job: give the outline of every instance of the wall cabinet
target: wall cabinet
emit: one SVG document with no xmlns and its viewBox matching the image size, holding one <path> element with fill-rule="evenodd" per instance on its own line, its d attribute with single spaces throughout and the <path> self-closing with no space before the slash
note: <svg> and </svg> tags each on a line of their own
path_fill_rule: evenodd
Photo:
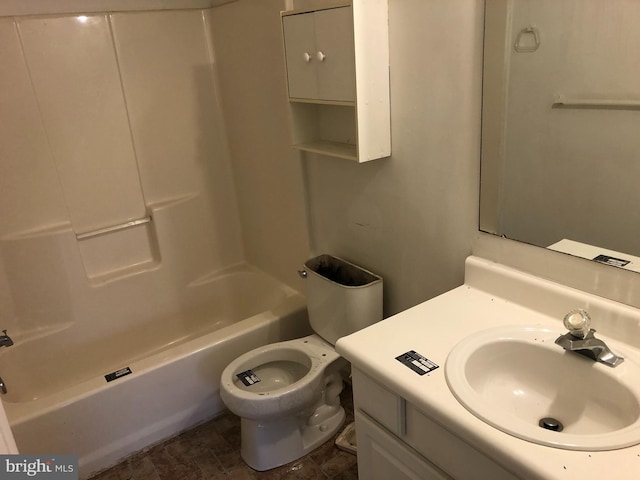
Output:
<svg viewBox="0 0 640 480">
<path fill-rule="evenodd" d="M 390 125 L 388 26 L 388 11 L 387 0 L 355 0 L 349 3 L 338 4 L 334 2 L 329 6 L 312 10 L 294 10 L 282 12 L 282 25 L 287 73 L 288 92 L 292 124 L 292 145 L 296 149 L 362 162 L 391 156 Z"/>
</svg>

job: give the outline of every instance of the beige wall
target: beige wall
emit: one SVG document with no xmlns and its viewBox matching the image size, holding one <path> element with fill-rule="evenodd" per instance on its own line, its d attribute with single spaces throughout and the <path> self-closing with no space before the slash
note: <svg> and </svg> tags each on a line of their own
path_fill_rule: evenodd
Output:
<svg viewBox="0 0 640 480">
<path fill-rule="evenodd" d="M 217 32 L 217 61 L 238 190 L 254 185 L 267 169 L 266 184 L 282 186 L 279 200 L 274 200 L 295 230 L 266 236 L 272 245 L 244 244 L 248 254 L 262 267 L 282 258 L 286 277 L 290 278 L 291 266 L 308 255 L 302 196 L 307 195 L 311 254 L 331 253 L 360 264 L 385 277 L 385 315 L 395 313 L 463 283 L 464 258 L 471 252 L 544 277 L 634 305 L 640 305 L 640 275 L 478 232 L 478 202 L 481 57 L 483 4 L 480 0 L 389 0 L 392 119 L 392 157 L 360 165 L 323 156 L 292 153 L 289 147 L 283 56 L 278 21 L 279 10 L 293 7 L 293 0 L 240 0 L 212 11 Z M 275 215 L 253 212 L 250 205 L 261 205 L 268 194 L 256 188 L 257 195 L 241 200 L 245 239 L 256 235 L 262 222 L 267 222 Z M 295 7 L 316 6 L 327 0 L 295 0 Z M 266 144 L 270 155 L 259 153 Z M 303 286 L 295 277 L 292 281 L 299 289 Z M 280 237 L 286 248 L 277 245 Z M 251 180 L 251 172 L 259 174 Z"/>
<path fill-rule="evenodd" d="M 437 1 L 411 0 L 389 0 L 392 157 L 359 165 L 318 155 L 306 155 L 302 160 L 306 170 L 312 245 L 315 253 L 330 253 L 360 264 L 385 278 L 385 315 L 393 314 L 459 285 L 463 282 L 464 259 L 470 252 L 472 239 L 477 229 L 479 158 L 482 22 L 482 2 L 474 0 Z"/>
<path fill-rule="evenodd" d="M 482 2 L 477 0 L 437 1 L 411 0 L 389 0 L 392 119 L 392 158 L 360 164 L 318 155 L 291 152 L 279 11 L 290 5 L 278 0 L 240 0 L 211 11 L 217 67 L 237 188 L 241 192 L 240 205 L 246 253 L 252 262 L 283 278 L 290 278 L 294 261 L 304 261 L 307 254 L 331 253 L 363 266 L 385 277 L 385 315 L 393 314 L 463 283 L 464 258 L 470 253 L 472 240 L 477 229 L 482 25 Z M 307 196 L 311 253 L 307 252 L 303 194 Z M 297 0 L 294 7 L 317 6 L 317 0 Z M 270 231 L 266 226 L 276 224 L 279 228 Z M 265 210 L 265 202 L 274 207 Z"/>
<path fill-rule="evenodd" d="M 301 161 L 290 147 L 288 108 L 286 97 L 285 71 L 280 22 L 280 11 L 286 9 L 284 0 L 241 0 L 209 11 L 215 53 L 214 61 L 221 92 L 220 98 L 225 118 L 227 137 L 231 155 L 243 232 L 244 251 L 248 261 L 298 289 L 304 289 L 296 273 L 309 256 L 308 233 Z"/>
</svg>

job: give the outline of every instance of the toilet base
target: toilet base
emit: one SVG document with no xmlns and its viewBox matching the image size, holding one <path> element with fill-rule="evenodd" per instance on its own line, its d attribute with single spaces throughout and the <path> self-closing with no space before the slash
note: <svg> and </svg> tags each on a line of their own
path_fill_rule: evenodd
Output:
<svg viewBox="0 0 640 480">
<path fill-rule="evenodd" d="M 269 470 L 296 460 L 302 457 L 332 437 L 340 428 L 343 424 L 345 419 L 345 410 L 339 405 L 335 412 L 316 425 L 310 425 L 305 422 L 306 418 L 300 417 L 292 417 L 267 421 L 258 421 L 241 418 L 241 456 L 248 465 L 255 470 L 260 471 Z"/>
</svg>

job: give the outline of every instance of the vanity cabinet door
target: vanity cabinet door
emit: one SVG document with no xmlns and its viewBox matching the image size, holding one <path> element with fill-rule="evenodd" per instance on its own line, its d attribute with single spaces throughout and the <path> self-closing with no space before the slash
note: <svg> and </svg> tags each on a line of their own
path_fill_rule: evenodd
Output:
<svg viewBox="0 0 640 480">
<path fill-rule="evenodd" d="M 319 11 L 283 16 L 283 24 L 289 93 L 290 98 L 326 101 L 338 101 L 355 102 L 355 62 L 353 32 L 353 15 L 350 7 L 340 7 Z"/>
<path fill-rule="evenodd" d="M 377 425 L 364 414 L 356 410 L 356 430 L 358 450 L 358 474 L 359 478 L 370 480 L 451 480 L 451 478 L 435 466 L 422 457 L 416 454 L 405 445 Z"/>
</svg>

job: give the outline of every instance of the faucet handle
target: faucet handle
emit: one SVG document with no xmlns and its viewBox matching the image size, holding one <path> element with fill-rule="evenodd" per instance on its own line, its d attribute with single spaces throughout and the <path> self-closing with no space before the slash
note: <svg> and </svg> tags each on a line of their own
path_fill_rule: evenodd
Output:
<svg viewBox="0 0 640 480">
<path fill-rule="evenodd" d="M 583 338 L 589 333 L 591 320 L 588 312 L 582 309 L 577 309 L 570 312 L 564 317 L 563 324 L 574 337 Z"/>
</svg>

